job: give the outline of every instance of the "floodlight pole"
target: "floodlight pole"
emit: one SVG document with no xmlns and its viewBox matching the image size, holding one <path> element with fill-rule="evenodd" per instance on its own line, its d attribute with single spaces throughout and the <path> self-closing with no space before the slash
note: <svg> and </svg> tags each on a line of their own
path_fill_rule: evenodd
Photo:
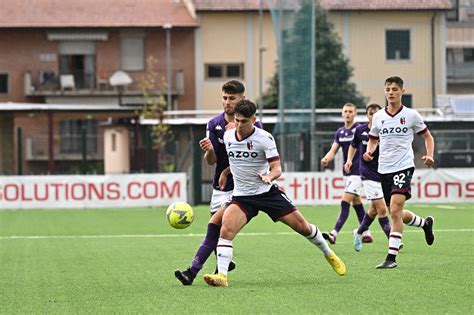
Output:
<svg viewBox="0 0 474 315">
<path fill-rule="evenodd" d="M 317 172 L 318 159 L 319 155 L 316 140 L 316 79 L 316 10 L 315 1 L 312 1 L 312 5 L 311 24 L 311 30 L 310 34 L 311 38 L 310 42 L 311 44 L 311 76 L 310 85 L 311 97 L 310 101 L 311 105 L 311 116 L 310 139 L 310 171 Z"/>
<path fill-rule="evenodd" d="M 263 116 L 263 62 L 263 51 L 264 53 L 265 49 L 263 46 L 263 14 L 262 1 L 264 0 L 260 0 L 259 5 L 259 99 L 258 103 L 259 111 L 259 119 L 262 124 Z"/>
<path fill-rule="evenodd" d="M 171 83 L 172 79 L 171 66 L 171 36 L 170 32 L 172 28 L 172 24 L 167 23 L 163 25 L 163 27 L 166 31 L 166 61 L 167 83 L 167 110 L 169 111 L 173 110 L 172 105 L 172 88 Z"/>
</svg>

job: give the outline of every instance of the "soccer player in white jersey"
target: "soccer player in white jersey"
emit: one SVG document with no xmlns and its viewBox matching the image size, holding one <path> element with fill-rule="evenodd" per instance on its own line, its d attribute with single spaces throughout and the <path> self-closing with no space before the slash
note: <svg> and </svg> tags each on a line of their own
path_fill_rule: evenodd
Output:
<svg viewBox="0 0 474 315">
<path fill-rule="evenodd" d="M 199 141 L 200 146 L 204 152 L 204 158 L 209 165 L 215 165 L 215 173 L 212 185 L 213 189 L 210 206 L 211 218 L 208 223 L 207 232 L 190 265 L 186 270 L 175 270 L 175 277 L 184 285 L 191 285 L 194 279 L 205 263 L 210 255 L 215 249 L 217 244 L 222 216 L 225 206 L 225 202 L 229 200 L 232 194 L 233 188 L 233 181 L 232 176 L 228 171 L 229 162 L 223 140 L 224 131 L 234 128 L 234 109 L 236 104 L 241 100 L 245 98 L 245 87 L 243 83 L 237 80 L 229 80 L 222 85 L 222 103 L 224 111 L 210 120 L 207 125 L 205 138 Z M 236 264 L 231 260 L 228 270 L 233 270 Z M 257 121 L 255 126 L 262 128 L 261 123 Z M 221 178 L 225 178 L 226 182 L 221 185 Z"/>
<path fill-rule="evenodd" d="M 217 245 L 218 273 L 205 275 L 204 280 L 211 286 L 228 286 L 227 276 L 229 263 L 232 259 L 233 251 L 233 240 L 240 230 L 254 217 L 261 211 L 265 212 L 273 221 L 280 221 L 286 224 L 298 233 L 304 236 L 321 250 L 329 263 L 337 274 L 343 276 L 346 271 L 344 263 L 329 247 L 318 228 L 306 220 L 301 213 L 274 182 L 280 176 L 282 172 L 279 154 L 273 136 L 269 133 L 254 126 L 256 109 L 255 104 L 249 100 L 241 100 L 235 107 L 235 119 L 236 128 L 226 131 L 224 135 L 224 141 L 229 159 L 230 168 L 234 181 L 234 189 L 231 202 L 224 212 L 219 240 Z"/>
<path fill-rule="evenodd" d="M 432 217 L 423 218 L 407 210 L 403 210 L 405 201 L 411 198 L 411 180 L 415 169 L 412 145 L 415 133 L 423 137 L 425 144 L 426 154 L 421 158 L 426 166 L 431 167 L 434 163 L 434 140 L 418 111 L 405 107 L 400 101 L 404 92 L 403 81 L 400 77 L 395 76 L 385 79 L 385 96 L 388 103 L 384 110 L 379 111 L 374 115 L 371 129 L 369 133 L 369 141 L 366 151 L 363 156 L 364 160 L 369 161 L 373 160 L 373 153 L 379 144 L 379 162 L 378 171 L 381 175 L 382 186 L 386 203 L 389 207 L 392 220 L 392 225 L 389 240 L 389 248 L 385 261 L 375 267 L 379 269 L 388 269 L 397 267 L 396 259 L 402 239 L 403 223 L 423 228 L 427 244 L 432 245 L 434 241 L 433 228 L 434 221 Z"/>
</svg>

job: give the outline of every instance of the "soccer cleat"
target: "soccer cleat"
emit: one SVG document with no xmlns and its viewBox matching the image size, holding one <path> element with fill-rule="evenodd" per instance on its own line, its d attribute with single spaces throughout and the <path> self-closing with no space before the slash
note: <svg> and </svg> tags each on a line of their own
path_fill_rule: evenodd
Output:
<svg viewBox="0 0 474 315">
<path fill-rule="evenodd" d="M 329 242 L 331 244 L 335 244 L 336 242 L 336 236 L 335 236 L 332 234 L 327 232 L 323 232 L 322 234 L 323 238 Z"/>
<path fill-rule="evenodd" d="M 399 248 L 399 254 L 401 252 L 404 247 L 404 244 L 402 243 L 400 243 Z"/>
<path fill-rule="evenodd" d="M 373 239 L 371 235 L 369 230 L 368 230 L 364 232 L 362 238 L 362 243 L 373 243 Z"/>
<path fill-rule="evenodd" d="M 357 230 L 354 230 L 354 241 L 353 245 L 354 249 L 358 252 L 361 251 L 362 247 L 362 239 L 361 235 L 357 234 Z"/>
<path fill-rule="evenodd" d="M 236 267 L 236 263 L 233 261 L 232 260 L 229 264 L 228 268 L 228 272 L 233 271 Z M 216 266 L 216 270 L 215 268 L 214 274 L 218 274 L 218 269 Z"/>
<path fill-rule="evenodd" d="M 385 260 L 384 262 L 376 266 L 376 269 L 392 269 L 396 267 L 397 267 L 397 263 L 393 261 Z"/>
<path fill-rule="evenodd" d="M 432 245 L 434 241 L 434 237 L 433 230 L 434 219 L 432 216 L 428 216 L 425 220 L 425 223 L 423 227 L 422 227 L 424 231 L 425 237 L 425 239 L 428 245 Z"/>
<path fill-rule="evenodd" d="M 211 286 L 226 287 L 228 286 L 227 276 L 223 274 L 217 273 L 219 274 L 208 274 L 204 275 L 204 280 L 207 284 Z"/>
<path fill-rule="evenodd" d="M 186 286 L 188 285 L 192 285 L 194 278 L 189 272 L 188 270 L 183 271 L 177 270 L 175 270 L 175 276 L 182 284 Z"/>
<path fill-rule="evenodd" d="M 341 276 L 345 275 L 346 271 L 346 268 L 344 262 L 331 250 L 330 254 L 327 257 L 326 255 L 326 259 L 332 267 L 337 274 Z"/>
</svg>

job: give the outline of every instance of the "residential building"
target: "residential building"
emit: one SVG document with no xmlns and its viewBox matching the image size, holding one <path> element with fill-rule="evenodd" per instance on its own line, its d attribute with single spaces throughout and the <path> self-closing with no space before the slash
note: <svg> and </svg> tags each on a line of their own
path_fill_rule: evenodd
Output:
<svg viewBox="0 0 474 315">
<path fill-rule="evenodd" d="M 237 79 L 243 81 L 246 86 L 246 96 L 254 100 L 258 100 L 261 90 L 265 91 L 269 81 L 275 73 L 277 56 L 276 41 L 272 20 L 266 1 L 256 0 L 240 0 L 236 1 L 220 0 L 194 0 L 199 27 L 196 31 L 195 36 L 196 109 L 221 109 L 220 94 L 220 88 L 223 82 L 230 79 Z M 262 63 L 260 68 L 260 59 Z"/>
<path fill-rule="evenodd" d="M 452 7 L 449 0 L 400 1 L 366 0 L 320 0 L 322 7 L 328 10 L 328 16 L 340 37 L 345 54 L 354 70 L 353 75 L 353 80 L 360 92 L 372 101 L 384 103 L 384 97 L 381 91 L 385 77 L 396 75 L 402 77 L 406 82 L 406 94 L 403 100 L 404 104 L 416 108 L 433 108 L 436 94 L 445 94 L 447 89 L 446 48 L 446 12 Z"/>
</svg>

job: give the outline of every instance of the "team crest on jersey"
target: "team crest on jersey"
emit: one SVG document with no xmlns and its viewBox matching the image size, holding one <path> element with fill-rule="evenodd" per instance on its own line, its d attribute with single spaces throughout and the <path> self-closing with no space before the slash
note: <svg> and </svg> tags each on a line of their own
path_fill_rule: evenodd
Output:
<svg viewBox="0 0 474 315">
<path fill-rule="evenodd" d="M 252 150 L 253 149 L 253 145 L 252 141 L 248 141 L 250 142 L 247 142 L 247 146 L 248 150 Z"/>
<path fill-rule="evenodd" d="M 219 125 L 218 124 L 215 128 L 215 130 L 223 130 L 221 126 Z"/>
<path fill-rule="evenodd" d="M 404 125 L 406 122 L 406 121 L 405 117 L 401 117 L 403 118 L 400 118 L 400 124 Z"/>
</svg>

